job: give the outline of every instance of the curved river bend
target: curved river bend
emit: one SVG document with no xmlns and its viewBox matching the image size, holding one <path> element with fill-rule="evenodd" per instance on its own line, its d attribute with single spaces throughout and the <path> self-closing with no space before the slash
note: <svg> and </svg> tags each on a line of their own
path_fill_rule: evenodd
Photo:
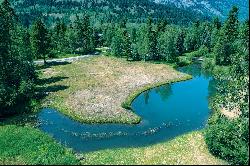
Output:
<svg viewBox="0 0 250 166">
<path fill-rule="evenodd" d="M 193 75 L 193 79 L 185 81 L 166 85 L 152 89 L 141 94 L 133 101 L 132 106 L 133 110 L 140 116 L 142 117 L 142 122 L 137 125 L 109 124 L 93 124 L 95 125 L 82 124 L 72 120 L 66 116 L 53 109 L 44 109 L 39 113 L 38 117 L 40 124 L 39 128 L 51 135 L 57 140 L 68 147 L 72 148 L 76 151 L 81 152 L 86 152 L 110 148 L 144 146 L 168 140 L 188 132 L 201 129 L 206 125 L 210 112 L 208 105 L 208 96 L 213 92 L 213 87 L 209 84 L 212 78 L 201 73 L 199 65 L 190 65 L 190 66 L 179 68 L 180 71 Z"/>
</svg>

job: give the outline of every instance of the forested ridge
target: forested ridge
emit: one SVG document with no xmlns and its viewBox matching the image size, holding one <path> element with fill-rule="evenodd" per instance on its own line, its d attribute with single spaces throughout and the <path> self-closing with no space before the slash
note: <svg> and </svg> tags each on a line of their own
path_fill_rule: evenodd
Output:
<svg viewBox="0 0 250 166">
<path fill-rule="evenodd" d="M 138 23 L 144 22 L 150 14 L 155 19 L 161 18 L 165 18 L 169 22 L 176 24 L 187 24 L 197 19 L 204 20 L 209 19 L 209 17 L 196 12 L 178 8 L 173 5 L 169 5 L 157 4 L 149 0 L 83 0 L 78 1 L 74 0 L 62 0 L 58 1 L 52 0 L 19 0 L 12 3 L 20 18 L 21 22 L 25 25 L 29 25 L 37 17 L 43 17 L 47 25 L 51 25 L 58 19 L 63 18 L 67 23 L 75 19 L 75 14 L 81 15 L 86 13 L 91 15 L 91 19 L 93 24 L 98 25 L 109 22 L 118 22 L 122 18 L 128 18 L 129 22 Z"/>
</svg>

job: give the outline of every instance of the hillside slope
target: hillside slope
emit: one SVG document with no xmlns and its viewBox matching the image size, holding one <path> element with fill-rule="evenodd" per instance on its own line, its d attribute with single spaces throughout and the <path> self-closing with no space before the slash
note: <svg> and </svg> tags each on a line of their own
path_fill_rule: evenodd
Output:
<svg viewBox="0 0 250 166">
<path fill-rule="evenodd" d="M 22 17 L 22 21 L 26 24 L 28 24 L 38 16 L 43 16 L 49 23 L 59 18 L 63 18 L 67 21 L 74 19 L 75 14 L 81 15 L 81 14 L 86 12 L 92 16 L 92 21 L 102 23 L 111 22 L 119 22 L 123 16 L 124 17 L 128 18 L 130 22 L 138 22 L 136 23 L 144 22 L 146 18 L 150 15 L 154 18 L 160 18 L 164 17 L 169 23 L 180 24 L 186 24 L 194 21 L 198 19 L 201 20 L 210 19 L 195 11 L 189 11 L 185 9 L 181 9 L 173 5 L 168 5 L 158 4 L 153 2 L 149 0 L 11 0 L 15 8 Z"/>
<path fill-rule="evenodd" d="M 244 20 L 248 18 L 249 12 L 249 1 L 247 0 L 216 0 L 218 1 L 212 0 L 151 0 L 158 4 L 173 5 L 181 9 L 185 9 L 199 12 L 205 15 L 212 16 L 218 16 L 223 19 L 227 18 L 227 14 L 233 5 L 237 6 L 240 8 L 239 17 L 242 20 Z"/>
</svg>

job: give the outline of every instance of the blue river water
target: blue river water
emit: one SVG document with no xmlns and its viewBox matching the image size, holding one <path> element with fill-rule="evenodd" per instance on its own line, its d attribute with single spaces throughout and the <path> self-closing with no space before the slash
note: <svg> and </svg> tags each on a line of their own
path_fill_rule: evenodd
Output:
<svg viewBox="0 0 250 166">
<path fill-rule="evenodd" d="M 213 92 L 213 86 L 208 84 L 213 80 L 209 75 L 202 73 L 199 65 L 196 64 L 180 68 L 178 70 L 192 75 L 194 79 L 161 86 L 142 93 L 132 102 L 132 107 L 136 114 L 142 117 L 142 122 L 136 125 L 114 124 L 83 124 L 73 120 L 53 109 L 45 108 L 39 113 L 38 118 L 40 123 L 39 128 L 43 131 L 49 134 L 62 144 L 73 149 L 78 152 L 87 152 L 105 149 L 127 147 L 136 147 L 145 146 L 169 140 L 175 137 L 186 133 L 204 128 L 207 122 L 210 112 L 208 105 L 208 98 Z"/>
</svg>

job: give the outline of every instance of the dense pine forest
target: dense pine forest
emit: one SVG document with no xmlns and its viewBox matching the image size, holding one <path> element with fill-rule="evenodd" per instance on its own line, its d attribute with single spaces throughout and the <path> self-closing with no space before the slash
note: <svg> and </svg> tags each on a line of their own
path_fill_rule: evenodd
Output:
<svg viewBox="0 0 250 166">
<path fill-rule="evenodd" d="M 197 12 L 188 11 L 183 9 L 178 8 L 173 5 L 167 5 L 157 4 L 149 0 L 126 0 L 122 1 L 116 0 L 83 0 L 79 1 L 71 0 L 67 1 L 43 0 L 20 0 L 13 3 L 17 11 L 20 16 L 20 21 L 25 25 L 29 25 L 38 17 L 43 17 L 46 24 L 51 25 L 57 20 L 61 19 L 68 23 L 76 19 L 75 15 L 78 14 L 83 15 L 81 14 L 88 13 L 91 17 L 91 23 L 97 26 L 102 26 L 103 23 L 119 22 L 120 19 L 124 18 L 128 18 L 129 22 L 136 23 L 146 22 L 145 21 L 150 14 L 155 18 L 165 18 L 168 22 L 180 24 L 186 24 L 196 20 L 197 19 L 201 20 L 210 19 L 208 16 L 202 15 Z"/>
<path fill-rule="evenodd" d="M 211 153 L 216 156 L 232 164 L 243 165 L 248 164 L 249 160 L 249 34 L 249 20 L 239 21 L 238 15 L 239 9 L 234 6 L 230 11 L 226 20 L 222 22 L 218 17 L 212 19 L 206 16 L 198 15 L 196 13 L 179 9 L 173 6 L 167 6 L 143 0 L 105 0 L 65 1 L 43 0 L 21 0 L 13 2 L 8 0 L 3 0 L 0 7 L 0 117 L 7 117 L 11 115 L 30 111 L 39 101 L 37 85 L 39 84 L 38 73 L 34 64 L 34 60 L 43 59 L 46 66 L 46 59 L 62 57 L 66 55 L 73 56 L 95 53 L 96 48 L 107 48 L 106 56 L 112 56 L 125 59 L 130 62 L 141 61 L 169 64 L 177 66 L 183 66 L 191 64 L 193 60 L 202 57 L 202 67 L 204 71 L 212 72 L 217 81 L 216 88 L 216 95 L 209 99 L 210 106 L 213 112 L 204 131 L 205 140 Z M 221 110 L 232 112 L 234 116 L 228 117 L 222 114 Z"/>
</svg>

